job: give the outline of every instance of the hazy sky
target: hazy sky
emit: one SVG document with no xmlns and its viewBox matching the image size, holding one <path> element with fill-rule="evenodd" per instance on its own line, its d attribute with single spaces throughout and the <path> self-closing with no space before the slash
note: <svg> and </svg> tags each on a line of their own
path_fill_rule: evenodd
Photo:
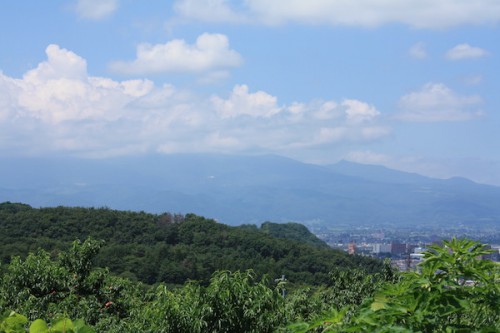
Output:
<svg viewBox="0 0 500 333">
<path fill-rule="evenodd" d="M 17 0 L 1 2 L 0 7 L 0 153 L 4 156 L 70 155 L 97 158 L 122 155 L 187 152 L 274 153 L 313 163 L 332 163 L 342 159 L 391 167 L 437 177 L 464 176 L 480 182 L 500 185 L 500 1 L 496 0 L 178 0 L 94 0 L 64 1 Z"/>
</svg>

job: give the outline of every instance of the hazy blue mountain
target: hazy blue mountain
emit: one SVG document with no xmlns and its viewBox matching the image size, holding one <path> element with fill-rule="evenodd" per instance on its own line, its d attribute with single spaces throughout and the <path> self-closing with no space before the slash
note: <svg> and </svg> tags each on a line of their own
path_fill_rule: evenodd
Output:
<svg viewBox="0 0 500 333">
<path fill-rule="evenodd" d="M 150 212 L 195 213 L 229 224 L 296 221 L 330 224 L 351 224 L 355 225 L 392 224 L 406 225 L 411 224 L 464 224 L 487 223 L 493 225 L 500 223 L 500 187 L 477 184 L 465 179 L 440 180 L 392 170 L 382 167 L 343 162 L 326 166 L 312 165 L 273 155 L 261 156 L 244 156 L 200 154 L 170 155 L 98 160 L 62 158 L 0 159 L 0 201 L 23 202 L 36 207 L 57 205 L 107 207 L 125 210 L 142 210 Z"/>
<path fill-rule="evenodd" d="M 361 164 L 345 161 L 341 161 L 335 164 L 326 166 L 329 170 L 339 174 L 352 176 L 361 178 L 372 181 L 391 183 L 424 183 L 433 180 L 431 179 L 414 173 L 410 173 L 393 170 L 383 166 Z"/>
</svg>

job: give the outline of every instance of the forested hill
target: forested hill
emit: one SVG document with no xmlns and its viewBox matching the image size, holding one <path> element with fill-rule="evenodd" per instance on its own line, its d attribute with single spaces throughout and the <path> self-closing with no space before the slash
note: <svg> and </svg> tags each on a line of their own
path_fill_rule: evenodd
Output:
<svg viewBox="0 0 500 333">
<path fill-rule="evenodd" d="M 328 273 L 336 267 L 362 268 L 368 272 L 378 271 L 381 263 L 372 259 L 356 256 L 349 256 L 342 252 L 328 248 L 302 226 L 293 223 L 280 225 L 267 222 L 261 227 L 245 225 L 240 227 L 232 227 L 192 214 L 151 214 L 143 212 L 119 211 L 106 208 L 77 208 L 61 207 L 36 209 L 24 204 L 4 202 L 0 204 L 0 256 L 2 263 L 9 262 L 12 255 L 24 256 L 29 252 L 42 248 L 55 255 L 62 249 L 66 249 L 74 239 L 84 240 L 89 237 L 106 242 L 97 259 L 97 265 L 108 268 L 115 274 L 152 284 L 158 282 L 181 284 L 189 279 L 207 281 L 215 270 L 240 270 L 253 269 L 259 275 L 267 274 L 272 278 L 285 275 L 290 282 L 313 284 L 321 284 L 328 280 Z"/>
<path fill-rule="evenodd" d="M 265 233 L 274 237 L 292 240 L 296 240 L 305 243 L 325 248 L 329 246 L 313 234 L 307 229 L 307 227 L 299 223 L 292 223 L 292 222 L 284 224 L 280 223 L 264 222 L 261 226 L 260 230 Z"/>
</svg>

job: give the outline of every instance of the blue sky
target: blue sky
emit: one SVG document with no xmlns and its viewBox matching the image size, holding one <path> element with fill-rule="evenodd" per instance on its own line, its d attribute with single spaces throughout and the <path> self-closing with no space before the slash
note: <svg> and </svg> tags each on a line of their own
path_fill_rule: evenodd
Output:
<svg viewBox="0 0 500 333">
<path fill-rule="evenodd" d="M 500 185 L 500 28 L 500 0 L 410 0 L 394 1 L 372 0 L 227 0 L 182 0 L 170 1 L 98 0 L 52 1 L 18 0 L 1 3 L 0 12 L 0 130 L 0 153 L 4 156 L 75 156 L 87 158 L 187 152 L 207 152 L 249 154 L 274 153 L 311 163 L 328 164 L 344 159 L 362 163 L 377 164 L 440 178 L 463 176 L 479 182 Z"/>
</svg>

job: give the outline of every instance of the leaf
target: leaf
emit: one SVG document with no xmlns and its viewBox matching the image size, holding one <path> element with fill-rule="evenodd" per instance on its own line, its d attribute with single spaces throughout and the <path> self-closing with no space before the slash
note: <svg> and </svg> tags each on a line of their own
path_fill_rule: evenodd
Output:
<svg viewBox="0 0 500 333">
<path fill-rule="evenodd" d="M 44 320 L 40 319 L 37 319 L 31 324 L 29 329 L 29 333 L 43 333 L 48 332 L 48 328 L 47 324 Z"/>
<path fill-rule="evenodd" d="M 386 305 L 386 304 L 387 303 L 376 301 L 372 303 L 370 307 L 372 311 L 376 311 L 387 308 Z"/>
<path fill-rule="evenodd" d="M 381 294 L 377 294 L 374 298 L 374 302 L 372 303 L 370 307 L 372 311 L 376 311 L 387 308 L 387 299 L 385 295 Z"/>
<path fill-rule="evenodd" d="M 7 329 L 13 329 L 12 331 L 15 332 L 29 321 L 27 319 L 25 316 L 19 314 L 12 311 L 8 317 L 4 319 L 3 323 L 0 322 L 2 324 L 1 328 L 6 330 L 8 333 L 10 330 Z"/>
<path fill-rule="evenodd" d="M 287 326 L 287 330 L 288 329 L 294 333 L 303 333 L 307 332 L 310 328 L 310 325 L 306 323 L 302 322 L 300 323 L 295 323 Z"/>
<path fill-rule="evenodd" d="M 68 318 L 64 318 L 58 321 L 52 326 L 51 331 L 56 332 L 66 333 L 69 332 L 73 332 L 75 329 L 73 322 L 69 319 Z"/>
<path fill-rule="evenodd" d="M 75 331 L 75 333 L 95 333 L 94 329 L 89 326 L 85 324 L 83 319 L 78 319 L 74 321 Z"/>
</svg>

